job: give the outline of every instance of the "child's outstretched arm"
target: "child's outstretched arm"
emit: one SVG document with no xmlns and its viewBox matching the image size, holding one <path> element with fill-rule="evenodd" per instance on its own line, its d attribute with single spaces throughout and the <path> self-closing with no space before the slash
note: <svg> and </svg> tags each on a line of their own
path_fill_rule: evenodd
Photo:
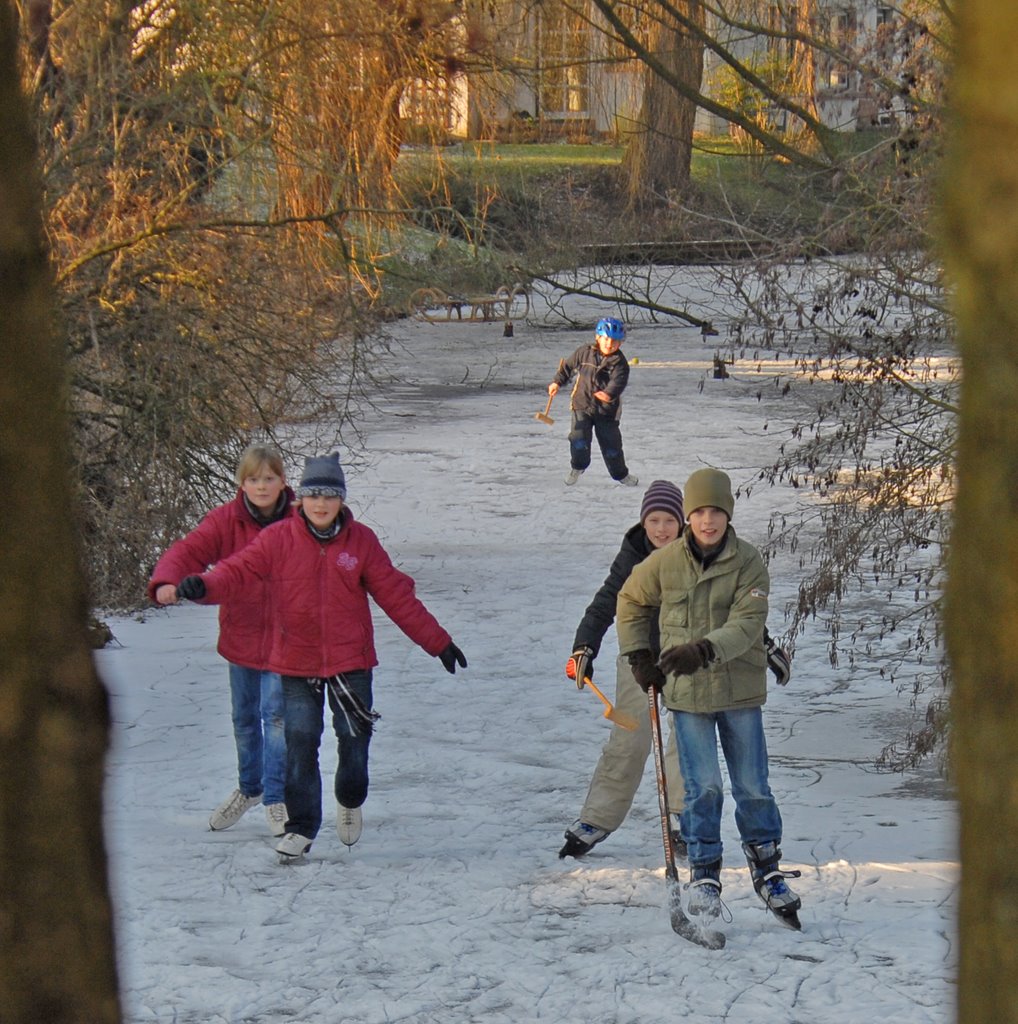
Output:
<svg viewBox="0 0 1018 1024">
<path fill-rule="evenodd" d="M 228 540 L 224 533 L 224 522 L 217 508 L 206 515 L 196 528 L 172 544 L 157 562 L 147 587 L 149 598 L 161 605 L 173 604 L 177 602 L 176 584 L 186 576 L 201 573 L 229 553 Z"/>
<path fill-rule="evenodd" d="M 184 578 L 177 588 L 177 597 L 207 604 L 222 604 L 244 587 L 256 581 L 261 581 L 271 577 L 272 551 L 267 542 L 273 535 L 274 527 L 268 527 L 247 547 L 216 564 L 214 568 L 200 575 L 193 574 Z"/>
<path fill-rule="evenodd" d="M 387 554 L 375 537 L 364 564 L 362 579 L 364 587 L 383 611 L 408 637 L 429 654 L 439 658 L 448 672 L 455 673 L 457 665 L 465 669 L 468 664 L 463 653 L 448 633 L 415 594 L 415 585 L 413 579 L 393 566 Z"/>
</svg>

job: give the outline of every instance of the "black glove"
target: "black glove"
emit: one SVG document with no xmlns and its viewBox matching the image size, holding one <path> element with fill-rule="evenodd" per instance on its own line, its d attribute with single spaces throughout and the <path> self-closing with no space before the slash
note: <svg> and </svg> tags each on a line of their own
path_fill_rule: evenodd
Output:
<svg viewBox="0 0 1018 1024">
<path fill-rule="evenodd" d="M 663 652 L 658 661 L 658 665 L 665 675 L 689 675 L 701 668 L 705 668 L 714 656 L 713 648 L 707 639 L 690 643 L 676 645 Z"/>
<path fill-rule="evenodd" d="M 655 663 L 653 655 L 647 650 L 639 650 L 628 655 L 629 664 L 635 679 L 643 691 L 649 693 L 651 689 L 660 690 L 664 685 L 666 681 L 665 677 Z"/>
<path fill-rule="evenodd" d="M 791 673 L 790 658 L 784 649 L 778 646 L 768 634 L 765 638 L 765 644 L 768 666 L 775 676 L 777 684 L 782 686 L 787 685 Z"/>
<path fill-rule="evenodd" d="M 462 668 L 467 668 L 467 662 L 463 652 L 451 641 L 447 646 L 438 656 L 446 670 L 451 674 L 455 674 L 457 664 Z"/>
<path fill-rule="evenodd" d="M 566 665 L 566 673 L 568 677 L 575 680 L 577 687 L 582 689 L 585 680 L 593 677 L 593 667 L 594 651 L 588 646 L 581 646 L 574 650 Z"/>
<path fill-rule="evenodd" d="M 194 601 L 205 597 L 206 593 L 206 586 L 202 577 L 197 575 L 193 575 L 184 578 L 177 586 L 176 594 L 179 599 L 185 599 Z"/>
</svg>

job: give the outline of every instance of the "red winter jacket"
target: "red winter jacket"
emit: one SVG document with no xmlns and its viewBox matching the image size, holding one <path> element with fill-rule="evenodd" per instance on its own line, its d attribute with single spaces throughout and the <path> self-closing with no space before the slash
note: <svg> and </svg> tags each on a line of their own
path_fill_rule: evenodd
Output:
<svg viewBox="0 0 1018 1024">
<path fill-rule="evenodd" d="M 230 601 L 247 588 L 267 584 L 272 588 L 274 603 L 271 650 L 267 668 L 281 674 L 304 677 L 326 677 L 352 670 L 373 668 L 377 663 L 368 595 L 406 635 L 428 653 L 436 657 L 452 640 L 414 593 L 414 580 L 394 567 L 373 531 L 355 521 L 349 509 L 343 508 L 340 533 L 326 542 L 314 537 L 300 514 L 266 528 L 252 544 L 203 575 L 207 590 L 203 603 Z"/>
<path fill-rule="evenodd" d="M 242 490 L 233 500 L 210 511 L 193 531 L 174 543 L 157 562 L 147 588 L 150 599 L 154 601 L 157 588 L 165 584 L 177 585 L 185 576 L 203 573 L 210 567 L 247 547 L 266 527 L 253 517 L 245 504 Z M 258 583 L 241 591 L 221 606 L 219 616 L 220 629 L 217 650 L 226 660 L 241 666 L 258 669 L 266 668 L 271 647 L 271 601 L 267 585 Z M 288 486 L 284 492 L 286 500 L 286 519 L 296 515 L 294 492 Z"/>
</svg>

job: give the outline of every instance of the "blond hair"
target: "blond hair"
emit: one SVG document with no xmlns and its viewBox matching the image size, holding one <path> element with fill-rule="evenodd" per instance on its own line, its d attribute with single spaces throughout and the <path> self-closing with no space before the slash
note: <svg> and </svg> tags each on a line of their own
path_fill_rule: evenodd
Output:
<svg viewBox="0 0 1018 1024">
<path fill-rule="evenodd" d="M 243 486 L 244 480 L 251 476 L 254 476 L 263 465 L 267 465 L 271 471 L 285 480 L 285 476 L 282 457 L 276 449 L 265 445 L 250 445 L 242 454 L 237 467 L 236 478 L 238 486 Z"/>
</svg>

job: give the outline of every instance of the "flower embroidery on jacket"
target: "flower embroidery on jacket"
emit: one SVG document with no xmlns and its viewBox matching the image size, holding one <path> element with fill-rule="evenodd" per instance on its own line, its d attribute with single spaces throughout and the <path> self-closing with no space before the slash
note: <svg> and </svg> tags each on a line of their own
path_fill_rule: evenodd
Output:
<svg viewBox="0 0 1018 1024">
<path fill-rule="evenodd" d="M 340 553 L 335 563 L 342 569 L 349 571 L 353 571 L 358 566 L 358 558 L 345 551 Z"/>
</svg>

